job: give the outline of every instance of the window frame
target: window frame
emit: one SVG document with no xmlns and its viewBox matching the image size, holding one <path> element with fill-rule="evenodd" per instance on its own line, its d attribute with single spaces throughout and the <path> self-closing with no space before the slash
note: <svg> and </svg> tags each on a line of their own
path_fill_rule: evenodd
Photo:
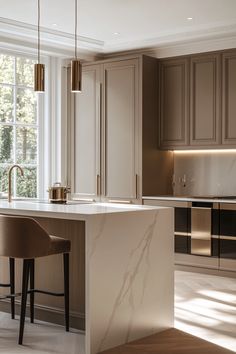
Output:
<svg viewBox="0 0 236 354">
<path fill-rule="evenodd" d="M 45 197 L 45 175 L 43 172 L 45 169 L 48 159 L 44 160 L 47 155 L 45 153 L 45 141 L 44 137 L 45 123 L 46 112 L 45 107 L 45 101 L 44 94 L 39 94 L 35 93 L 37 101 L 37 115 L 38 121 L 34 124 L 22 124 L 22 125 L 28 127 L 32 126 L 37 128 L 37 147 L 38 145 L 37 154 L 37 163 L 32 165 L 37 167 L 37 198 L 25 197 L 13 197 L 16 199 L 23 199 L 27 200 L 42 199 Z M 0 54 L 12 56 L 16 58 L 20 57 L 37 61 L 37 56 L 32 54 L 9 50 L 4 49 L 0 47 Z M 2 83 L 1 84 L 6 87 L 12 87 L 15 89 L 14 98 L 14 116 L 16 116 L 16 94 L 17 88 L 28 89 L 27 85 L 18 85 L 15 80 L 16 76 L 16 64 L 14 70 L 14 84 Z M 41 61 L 45 64 L 46 73 L 45 78 L 46 82 L 46 86 L 48 86 L 47 83 L 48 72 L 47 71 L 48 62 L 47 58 L 43 56 Z M 21 125 L 20 123 L 16 123 L 16 121 L 3 123 L 2 125 L 19 126 Z M 24 170 L 24 166 L 31 167 L 32 164 L 28 164 L 20 163 Z M 7 166 L 12 165 L 9 163 L 1 163 L 1 166 Z M 16 140 L 14 136 L 14 146 L 16 142 Z M 14 183 L 16 183 L 16 179 L 14 179 Z M 15 153 L 15 146 L 14 148 L 14 155 Z"/>
</svg>

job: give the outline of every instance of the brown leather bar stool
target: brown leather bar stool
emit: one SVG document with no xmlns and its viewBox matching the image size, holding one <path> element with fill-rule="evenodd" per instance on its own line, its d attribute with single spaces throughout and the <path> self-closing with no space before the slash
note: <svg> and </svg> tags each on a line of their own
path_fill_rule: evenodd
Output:
<svg viewBox="0 0 236 354">
<path fill-rule="evenodd" d="M 41 293 L 56 296 L 64 296 L 65 308 L 65 323 L 66 331 L 69 331 L 69 254 L 71 247 L 70 241 L 65 239 L 50 235 L 42 228 L 38 222 L 31 218 L 27 217 L 20 217 L 0 215 L 0 255 L 11 259 L 18 258 L 23 259 L 22 293 L 21 294 L 21 307 L 20 322 L 19 339 L 18 343 L 22 344 L 23 338 L 27 299 L 27 295 L 29 292 L 30 297 L 31 322 L 34 322 L 34 293 Z M 35 258 L 43 257 L 57 254 L 63 254 L 64 268 L 64 293 L 57 293 L 35 289 L 34 286 L 34 278 Z M 20 294 L 8 296 L 12 298 Z M 30 278 L 30 289 L 28 289 L 29 283 Z"/>
</svg>

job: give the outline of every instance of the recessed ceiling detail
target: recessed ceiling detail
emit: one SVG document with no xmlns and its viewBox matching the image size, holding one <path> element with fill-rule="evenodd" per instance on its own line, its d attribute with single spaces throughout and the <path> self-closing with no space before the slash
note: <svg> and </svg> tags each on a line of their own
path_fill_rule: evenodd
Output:
<svg viewBox="0 0 236 354">
<path fill-rule="evenodd" d="M 81 36 L 79 40 L 79 47 L 100 53 L 104 53 L 162 45 L 175 42 L 197 39 L 223 38 L 227 36 L 236 36 L 236 0 L 230 0 L 123 0 L 78 0 L 78 31 Z M 73 45 L 73 16 L 74 10 L 73 6 L 74 0 L 42 0 L 42 13 L 41 17 L 42 29 L 42 43 L 54 46 L 61 46 L 72 49 Z M 17 0 L 0 0 L 1 15 L 0 22 L 0 36 L 15 36 L 24 37 L 30 41 L 36 34 L 34 25 L 36 21 L 33 0 Z"/>
</svg>

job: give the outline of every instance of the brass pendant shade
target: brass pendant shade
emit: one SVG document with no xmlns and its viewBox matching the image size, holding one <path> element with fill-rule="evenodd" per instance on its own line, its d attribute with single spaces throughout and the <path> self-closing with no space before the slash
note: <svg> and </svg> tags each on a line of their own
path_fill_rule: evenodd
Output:
<svg viewBox="0 0 236 354">
<path fill-rule="evenodd" d="M 74 92 L 81 92 L 82 88 L 82 66 L 80 61 L 77 57 L 77 11 L 77 0 L 75 0 L 75 38 L 74 36 L 75 42 L 75 57 L 71 62 L 71 91 Z"/>
<path fill-rule="evenodd" d="M 79 60 L 75 59 L 71 61 L 71 91 L 74 92 L 81 92 L 82 88 L 82 66 Z"/>
<path fill-rule="evenodd" d="M 34 65 L 34 91 L 39 92 L 44 92 L 45 90 L 45 65 L 39 63 Z"/>
<path fill-rule="evenodd" d="M 40 63 L 40 0 L 38 0 L 38 63 L 34 65 L 34 91 L 37 92 L 44 92 L 45 90 L 45 65 Z"/>
</svg>

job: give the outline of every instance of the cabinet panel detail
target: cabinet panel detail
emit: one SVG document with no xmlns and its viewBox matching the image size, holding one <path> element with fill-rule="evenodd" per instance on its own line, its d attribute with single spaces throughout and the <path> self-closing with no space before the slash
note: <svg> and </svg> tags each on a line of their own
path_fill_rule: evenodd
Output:
<svg viewBox="0 0 236 354">
<path fill-rule="evenodd" d="M 211 55 L 207 56 L 191 57 L 190 90 L 190 145 L 215 145 L 220 144 L 220 55 Z"/>
<path fill-rule="evenodd" d="M 160 68 L 161 73 L 160 78 L 161 82 L 160 93 L 160 143 L 161 147 L 183 146 L 188 144 L 188 60 L 178 59 L 174 60 L 162 61 Z"/>
<path fill-rule="evenodd" d="M 98 190 L 98 185 L 97 176 L 100 175 L 100 93 L 99 70 L 99 66 L 83 67 L 83 91 L 75 96 L 75 162 L 75 194 L 76 194 L 82 197 L 96 197 Z"/>
<path fill-rule="evenodd" d="M 236 52 L 232 52 L 234 53 L 229 53 L 223 54 L 223 79 L 222 88 L 223 92 L 222 95 L 223 99 L 222 106 L 222 136 L 223 144 L 236 144 Z"/>
</svg>

